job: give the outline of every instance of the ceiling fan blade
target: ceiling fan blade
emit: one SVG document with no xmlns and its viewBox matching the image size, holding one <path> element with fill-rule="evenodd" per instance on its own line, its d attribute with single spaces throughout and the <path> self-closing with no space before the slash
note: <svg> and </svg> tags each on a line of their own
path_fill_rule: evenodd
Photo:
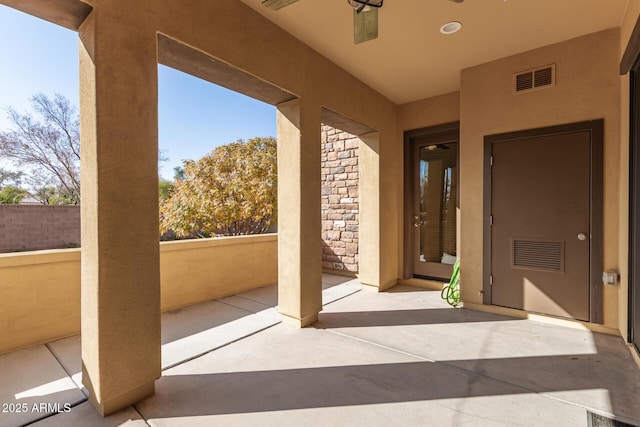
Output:
<svg viewBox="0 0 640 427">
<path fill-rule="evenodd" d="M 261 4 L 273 10 L 278 10 L 289 5 L 298 1 L 299 0 L 263 0 Z"/>
<path fill-rule="evenodd" d="M 461 3 L 465 0 L 449 0 L 456 3 Z"/>
<path fill-rule="evenodd" d="M 357 44 L 365 42 L 374 39 L 378 38 L 378 8 L 371 7 L 363 10 L 359 13 L 355 10 L 353 11 L 354 19 L 354 43 Z"/>
</svg>

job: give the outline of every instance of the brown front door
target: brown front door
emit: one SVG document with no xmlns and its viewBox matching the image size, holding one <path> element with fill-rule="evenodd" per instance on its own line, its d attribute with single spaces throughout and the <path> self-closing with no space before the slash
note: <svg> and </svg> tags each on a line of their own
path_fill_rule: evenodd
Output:
<svg viewBox="0 0 640 427">
<path fill-rule="evenodd" d="M 591 190 L 591 131 L 584 131 L 505 140 L 491 144 L 492 163 L 491 170 L 491 304 L 587 321 L 590 321 L 590 266 L 591 220 L 590 216 Z"/>
<path fill-rule="evenodd" d="M 410 226 L 412 245 L 413 276 L 448 280 L 451 276 L 457 255 L 456 238 L 456 225 L 458 185 L 458 135 L 457 130 L 435 136 L 414 138 L 412 146 L 412 180 L 411 184 L 412 200 Z"/>
</svg>

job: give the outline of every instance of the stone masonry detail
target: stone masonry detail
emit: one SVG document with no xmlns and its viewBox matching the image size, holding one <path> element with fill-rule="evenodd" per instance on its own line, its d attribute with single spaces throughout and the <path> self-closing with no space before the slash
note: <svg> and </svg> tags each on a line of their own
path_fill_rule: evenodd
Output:
<svg viewBox="0 0 640 427">
<path fill-rule="evenodd" d="M 358 137 L 326 125 L 321 126 L 321 137 L 322 149 L 321 153 L 322 211 L 322 231 L 323 249 L 322 264 L 324 269 L 333 270 L 340 270 L 354 273 L 358 271 L 359 254 L 358 245 L 359 224 L 358 155 Z"/>
</svg>

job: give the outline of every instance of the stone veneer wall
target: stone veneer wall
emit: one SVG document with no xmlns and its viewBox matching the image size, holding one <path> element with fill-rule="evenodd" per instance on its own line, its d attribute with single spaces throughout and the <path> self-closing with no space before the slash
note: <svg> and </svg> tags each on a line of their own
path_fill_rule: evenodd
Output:
<svg viewBox="0 0 640 427">
<path fill-rule="evenodd" d="M 322 261 L 323 269 L 353 272 L 357 272 L 359 259 L 358 250 L 359 217 L 358 168 L 358 140 L 356 136 L 322 124 L 321 131 L 322 150 L 321 154 L 322 204 L 322 229 L 323 251 Z"/>
</svg>

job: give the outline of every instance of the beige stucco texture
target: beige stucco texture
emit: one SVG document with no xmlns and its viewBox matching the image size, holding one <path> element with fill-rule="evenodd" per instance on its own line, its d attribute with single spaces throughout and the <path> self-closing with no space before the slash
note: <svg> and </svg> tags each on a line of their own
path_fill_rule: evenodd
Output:
<svg viewBox="0 0 640 427">
<path fill-rule="evenodd" d="M 629 74 L 621 76 L 620 105 L 620 138 L 621 142 L 620 149 L 620 183 L 619 200 L 620 204 L 619 215 L 619 232 L 620 238 L 618 242 L 619 252 L 619 259 L 624 260 L 629 258 L 629 171 L 628 165 L 630 156 L 629 145 L 630 115 L 625 113 L 629 111 L 630 101 L 630 83 Z M 619 329 L 624 337 L 627 329 L 628 316 L 629 274 L 628 262 L 620 262 L 620 289 L 618 293 L 618 309 Z M 627 11 L 620 28 L 620 53 L 622 57 L 640 13 L 640 0 L 630 0 L 627 7 Z"/>
<path fill-rule="evenodd" d="M 264 235 L 225 237 L 171 242 L 164 242 L 160 244 L 161 307 L 163 312 L 168 310 L 219 298 L 263 286 L 275 284 L 277 280 L 277 234 L 266 234 Z"/>
<path fill-rule="evenodd" d="M 80 333 L 80 249 L 67 249 L 18 253 L 0 254 L 0 294 L 0 354 Z"/>
<path fill-rule="evenodd" d="M 3 297 L 0 301 L 0 354 L 74 335 L 80 333 L 81 249 L 69 249 L 5 254 L 0 254 L 0 293 Z M 161 305 L 163 312 L 169 310 L 231 295 L 277 282 L 277 234 L 166 242 L 160 243 Z"/>
<path fill-rule="evenodd" d="M 277 122 L 278 140 L 278 188 L 279 206 L 287 206 L 283 209 L 279 209 L 279 230 L 278 251 L 283 261 L 279 263 L 279 309 L 284 321 L 302 327 L 315 322 L 322 305 L 321 296 L 321 235 L 315 232 L 320 229 L 320 168 L 319 131 L 313 132 L 320 128 L 320 108 L 304 108 L 304 103 L 300 100 L 293 100 L 278 106 Z"/>
</svg>

